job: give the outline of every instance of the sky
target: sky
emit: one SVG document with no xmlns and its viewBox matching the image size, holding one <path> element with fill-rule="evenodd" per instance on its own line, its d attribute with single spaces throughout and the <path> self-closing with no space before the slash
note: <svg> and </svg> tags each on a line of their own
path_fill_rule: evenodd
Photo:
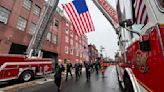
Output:
<svg viewBox="0 0 164 92">
<path fill-rule="evenodd" d="M 106 58 L 106 56 L 111 58 L 114 59 L 115 52 L 119 49 L 118 48 L 117 42 L 118 42 L 117 36 L 115 31 L 111 25 L 107 20 L 99 10 L 94 4 L 92 1 L 93 0 L 86 0 L 87 5 L 95 28 L 95 30 L 96 31 L 92 32 L 86 34 L 88 38 L 88 44 L 95 44 L 95 46 L 96 46 L 98 50 L 100 50 L 100 46 L 102 46 L 106 49 L 103 52 L 103 56 L 105 56 Z M 65 4 L 73 0 L 60 0 L 58 6 L 61 7 L 61 4 Z M 115 0 L 108 0 L 111 5 L 115 8 Z"/>
</svg>

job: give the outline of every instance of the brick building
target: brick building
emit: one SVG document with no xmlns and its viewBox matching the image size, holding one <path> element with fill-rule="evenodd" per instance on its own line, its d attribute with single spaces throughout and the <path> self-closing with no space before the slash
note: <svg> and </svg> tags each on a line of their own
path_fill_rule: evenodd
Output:
<svg viewBox="0 0 164 92">
<path fill-rule="evenodd" d="M 39 20 L 41 13 L 44 9 L 45 1 L 43 0 L 1 0 L 0 3 L 0 44 L 0 54 L 24 54 L 29 44 L 33 34 L 35 33 L 35 30 L 37 23 Z M 54 61 L 56 59 L 57 61 L 58 50 L 56 41 L 58 33 L 54 31 L 53 32 L 53 39 L 55 40 L 50 40 L 48 35 L 47 37 L 44 41 L 42 46 L 43 54 L 44 57 L 54 57 Z"/>
<path fill-rule="evenodd" d="M 45 0 L 1 0 L 0 3 L 0 50 L 0 54 L 23 54 L 27 51 L 26 50 L 35 31 L 36 26 L 39 19 L 42 11 L 44 10 Z M 87 48 L 87 37 L 85 36 L 81 37 L 77 37 L 75 32 L 74 32 L 71 24 L 64 16 L 63 12 L 64 11 L 59 8 L 58 7 L 54 16 L 54 20 L 46 37 L 42 44 L 43 57 L 52 57 L 54 60 L 54 62 L 58 60 L 69 60 L 75 63 L 75 61 L 83 61 L 87 59 L 87 54 L 85 54 L 84 47 Z"/>
<path fill-rule="evenodd" d="M 98 51 L 95 45 L 89 44 L 88 47 L 89 59 L 90 62 L 95 62 L 98 57 Z"/>
</svg>

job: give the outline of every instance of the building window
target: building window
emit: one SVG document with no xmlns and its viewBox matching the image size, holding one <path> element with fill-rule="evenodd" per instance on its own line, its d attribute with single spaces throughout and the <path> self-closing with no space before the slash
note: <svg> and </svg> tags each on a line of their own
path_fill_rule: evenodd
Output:
<svg viewBox="0 0 164 92">
<path fill-rule="evenodd" d="M 73 40 L 71 38 L 70 43 L 70 45 L 73 45 Z"/>
<path fill-rule="evenodd" d="M 30 27 L 29 32 L 31 35 L 34 35 L 36 30 L 36 24 L 32 23 L 31 23 Z"/>
<path fill-rule="evenodd" d="M 49 32 L 47 34 L 47 40 L 50 41 L 51 41 L 51 38 L 52 34 L 53 33 Z"/>
<path fill-rule="evenodd" d="M 55 19 L 54 18 L 53 25 L 54 26 L 58 29 L 59 27 L 59 21 Z"/>
<path fill-rule="evenodd" d="M 18 28 L 20 30 L 25 31 L 26 26 L 27 22 L 27 20 L 21 17 L 19 17 L 18 20 L 16 28 Z"/>
<path fill-rule="evenodd" d="M 69 26 L 69 22 L 70 21 L 66 20 L 66 26 Z"/>
<path fill-rule="evenodd" d="M 73 31 L 70 31 L 70 36 L 73 37 Z"/>
<path fill-rule="evenodd" d="M 34 12 L 35 15 L 40 16 L 41 12 L 41 8 L 37 5 L 35 5 Z"/>
<path fill-rule="evenodd" d="M 32 5 L 32 1 L 30 0 L 23 0 L 23 7 L 27 9 L 28 10 L 30 10 Z"/>
<path fill-rule="evenodd" d="M 78 49 L 76 49 L 76 56 L 79 56 Z"/>
<path fill-rule="evenodd" d="M 76 40 L 78 40 L 78 36 L 76 34 Z"/>
<path fill-rule="evenodd" d="M 78 43 L 76 41 L 76 47 L 78 50 Z"/>
<path fill-rule="evenodd" d="M 7 23 L 9 17 L 10 11 L 0 6 L 0 22 L 4 22 L 2 23 L 7 24 Z"/>
<path fill-rule="evenodd" d="M 65 42 L 68 43 L 69 41 L 69 40 L 68 36 L 65 36 Z"/>
<path fill-rule="evenodd" d="M 67 35 L 69 30 L 67 29 L 66 29 L 66 33 Z"/>
<path fill-rule="evenodd" d="M 65 46 L 65 53 L 68 54 L 68 46 Z"/>
<path fill-rule="evenodd" d="M 73 55 L 73 49 L 70 49 L 70 54 Z"/>
<path fill-rule="evenodd" d="M 55 35 L 53 35 L 53 43 L 56 44 L 57 44 L 57 36 Z"/>
<path fill-rule="evenodd" d="M 84 53 L 80 52 L 80 56 L 82 59 L 82 54 Z"/>
</svg>

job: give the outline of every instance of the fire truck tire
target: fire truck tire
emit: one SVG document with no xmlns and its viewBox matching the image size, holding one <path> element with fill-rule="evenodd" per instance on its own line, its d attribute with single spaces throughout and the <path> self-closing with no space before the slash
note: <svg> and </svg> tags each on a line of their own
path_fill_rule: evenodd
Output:
<svg viewBox="0 0 164 92">
<path fill-rule="evenodd" d="M 34 73 L 31 71 L 25 71 L 20 75 L 19 80 L 22 82 L 26 82 L 32 80 L 34 77 Z"/>
<path fill-rule="evenodd" d="M 132 84 L 132 83 L 128 74 L 127 73 L 126 71 L 124 74 L 124 86 L 125 84 L 124 92 L 134 92 L 134 90 Z"/>
</svg>

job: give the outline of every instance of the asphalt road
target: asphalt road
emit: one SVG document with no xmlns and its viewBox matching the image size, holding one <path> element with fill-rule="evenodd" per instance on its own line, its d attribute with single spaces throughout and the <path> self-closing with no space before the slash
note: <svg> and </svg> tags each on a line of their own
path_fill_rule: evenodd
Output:
<svg viewBox="0 0 164 92">
<path fill-rule="evenodd" d="M 61 92 L 122 92 L 121 87 L 119 85 L 117 78 L 116 68 L 115 66 L 112 66 L 108 67 L 105 71 L 105 78 L 102 78 L 100 71 L 98 76 L 95 72 L 91 74 L 91 79 L 90 81 L 86 81 L 86 80 L 85 72 L 84 71 L 80 79 L 76 81 L 75 76 L 72 80 L 71 78 L 67 81 L 66 82 L 64 78 L 62 82 L 62 87 Z M 45 91 L 50 92 L 57 92 L 57 88 L 53 81 L 47 83 L 40 85 L 39 85 L 26 89 L 19 90 L 18 92 L 47 92 Z"/>
</svg>

